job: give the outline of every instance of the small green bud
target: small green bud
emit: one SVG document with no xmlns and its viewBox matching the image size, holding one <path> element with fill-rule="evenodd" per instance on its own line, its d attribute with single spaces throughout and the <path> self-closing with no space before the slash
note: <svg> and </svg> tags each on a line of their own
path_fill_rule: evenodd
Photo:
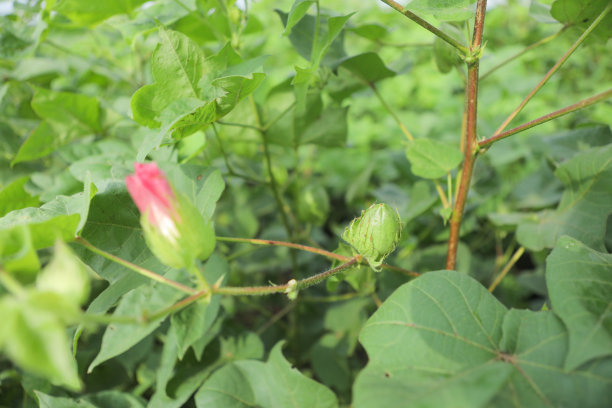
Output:
<svg viewBox="0 0 612 408">
<path fill-rule="evenodd" d="M 375 271 L 379 271 L 384 258 L 394 251 L 399 241 L 401 233 L 401 222 L 398 213 L 386 204 L 383 203 L 379 204 L 374 204 L 366 210 L 362 212 L 361 216 L 353 220 L 349 226 L 344 230 L 343 239 L 351 245 L 358 253 L 364 257 Z"/>
<path fill-rule="evenodd" d="M 321 225 L 324 223 L 328 216 L 330 208 L 329 197 L 326 191 L 322 186 L 315 184 L 310 184 L 300 191 L 297 204 L 297 211 L 298 219 L 303 222 L 310 222 L 316 225 Z"/>
</svg>

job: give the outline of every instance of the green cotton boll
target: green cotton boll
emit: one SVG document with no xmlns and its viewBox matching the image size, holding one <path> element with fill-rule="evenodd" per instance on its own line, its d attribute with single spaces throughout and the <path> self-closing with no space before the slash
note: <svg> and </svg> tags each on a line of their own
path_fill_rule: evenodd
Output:
<svg viewBox="0 0 612 408">
<path fill-rule="evenodd" d="M 314 184 L 312 184 L 305 187 L 300 193 L 297 204 L 297 211 L 298 219 L 303 222 L 309 222 L 318 225 L 322 225 L 326 220 L 328 216 L 330 208 L 329 197 L 324 187 Z"/>
<path fill-rule="evenodd" d="M 374 204 L 366 210 L 362 212 L 361 216 L 353 220 L 349 226 L 344 230 L 343 239 L 351 245 L 357 253 L 364 257 L 375 271 L 379 271 L 384 259 L 395 250 L 399 241 L 401 234 L 401 222 L 398 213 L 385 203 Z"/>
</svg>

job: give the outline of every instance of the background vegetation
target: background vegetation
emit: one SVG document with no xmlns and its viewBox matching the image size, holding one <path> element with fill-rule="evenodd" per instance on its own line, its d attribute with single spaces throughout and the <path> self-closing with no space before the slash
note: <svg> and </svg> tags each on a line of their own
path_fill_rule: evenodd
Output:
<svg viewBox="0 0 612 408">
<path fill-rule="evenodd" d="M 461 52 L 388 5 L 377 1 L 228 1 L 222 0 L 10 1 L 0 21 L 0 231 L 0 405 L 60 407 L 176 406 L 218 407 L 543 406 L 607 406 L 612 400 L 612 119 L 610 38 L 612 23 L 608 0 L 504 1 L 488 2 L 481 46 L 473 48 L 476 1 L 412 1 L 408 8 L 442 31 L 465 52 Z M 140 216 L 123 183 L 136 161 L 157 161 L 177 190 L 189 196 L 203 215 L 213 220 L 217 239 L 216 253 L 201 266 L 207 280 L 224 288 L 280 285 L 328 270 L 355 255 L 341 237 L 346 226 L 372 203 L 383 202 L 398 210 L 403 226 L 400 243 L 379 274 L 363 262 L 289 299 L 286 295 L 242 296 L 216 293 L 207 301 L 198 300 L 192 275 L 162 265 L 147 248 L 139 224 Z M 585 32 L 585 40 L 505 130 L 582 101 L 590 106 L 491 144 L 474 145 L 496 134 L 500 125 Z M 471 135 L 465 89 L 473 70 L 478 80 L 478 114 Z M 467 157 L 476 158 L 464 211 L 456 211 L 461 178 Z M 457 263 L 449 262 L 448 240 L 457 245 Z M 273 240 L 307 245 L 311 251 L 295 250 Z M 338 260 L 312 252 L 314 247 L 336 253 Z M 184 294 L 158 276 L 189 287 Z M 453 221 L 460 239 L 448 238 Z"/>
</svg>

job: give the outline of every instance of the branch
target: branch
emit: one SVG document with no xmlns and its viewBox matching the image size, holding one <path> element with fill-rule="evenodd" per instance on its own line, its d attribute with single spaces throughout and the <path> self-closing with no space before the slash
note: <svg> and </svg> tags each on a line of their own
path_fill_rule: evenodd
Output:
<svg viewBox="0 0 612 408">
<path fill-rule="evenodd" d="M 322 249 L 295 243 L 282 241 L 245 238 L 221 237 L 216 237 L 217 241 L 226 242 L 243 243 L 247 243 L 255 245 L 272 246 L 282 246 L 313 253 L 343 262 L 350 261 L 351 257 L 341 255 Z M 418 272 L 411 271 L 406 269 L 386 264 L 381 264 L 382 268 L 402 273 L 409 276 L 421 276 Z M 359 263 L 363 262 L 360 258 Z"/>
<path fill-rule="evenodd" d="M 514 265 L 520 258 L 524 254 L 525 248 L 521 246 L 514 254 L 508 263 L 496 278 L 493 283 L 489 286 L 488 291 L 492 293 L 501 281 L 504 278 Z"/>
<path fill-rule="evenodd" d="M 479 73 L 479 51 L 481 48 L 484 25 L 484 21 L 486 10 L 486 0 L 479 0 L 477 4 L 474 27 L 473 40 L 469 51 L 470 55 L 477 56 L 474 60 L 467 63 L 468 67 L 468 71 L 466 89 L 466 139 L 464 149 L 464 160 L 461 174 L 461 178 L 451 218 L 446 268 L 451 269 L 455 268 L 460 229 L 462 217 L 466 202 L 471 180 L 472 171 L 476 157 L 477 147 L 476 137 L 477 131 L 477 104 Z"/>
<path fill-rule="evenodd" d="M 582 100 L 574 104 L 558 110 L 518 126 L 514 128 L 483 140 L 478 143 L 479 148 L 484 148 L 489 146 L 495 142 L 520 132 L 552 120 L 578 110 L 589 106 L 606 99 L 612 97 L 612 88 L 608 90 L 588 98 Z"/>
<path fill-rule="evenodd" d="M 464 54 L 468 54 L 468 49 L 458 41 L 446 33 L 437 28 L 418 16 L 407 9 L 406 9 L 400 4 L 393 0 L 380 0 L 429 31 L 460 51 Z"/>
<path fill-rule="evenodd" d="M 502 132 L 508 125 L 522 110 L 532 98 L 548 81 L 559 69 L 565 62 L 582 43 L 612 9 L 612 1 L 600 14 L 557 62 L 546 74 L 543 78 L 529 94 L 525 98 L 519 105 L 506 119 L 495 132 L 493 136 L 496 136 Z"/>
</svg>

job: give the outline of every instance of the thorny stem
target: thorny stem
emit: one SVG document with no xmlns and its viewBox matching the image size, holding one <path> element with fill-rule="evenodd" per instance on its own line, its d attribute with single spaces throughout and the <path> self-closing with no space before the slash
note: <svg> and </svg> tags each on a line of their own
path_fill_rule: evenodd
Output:
<svg viewBox="0 0 612 408">
<path fill-rule="evenodd" d="M 588 98 L 582 100 L 576 103 L 543 116 L 496 135 L 481 141 L 478 144 L 479 148 L 484 148 L 500 140 L 520 132 L 531 128 L 575 111 L 589 106 L 606 99 L 612 97 L 612 88 L 608 90 Z"/>
<path fill-rule="evenodd" d="M 604 18 L 609 13 L 612 8 L 612 3 L 611 1 L 600 14 L 557 62 L 546 74 L 543 78 L 525 98 L 519 105 L 506 119 L 492 135 L 496 136 L 502 132 L 508 125 L 522 110 L 525 106 L 559 69 L 565 62 Z"/>
<path fill-rule="evenodd" d="M 437 28 L 418 16 L 407 9 L 406 9 L 400 4 L 393 0 L 380 0 L 429 31 L 459 50 L 464 54 L 468 54 L 468 49 L 458 41 L 446 33 Z"/>
<path fill-rule="evenodd" d="M 246 243 L 255 245 L 274 246 L 282 246 L 292 248 L 317 254 L 343 262 L 346 262 L 352 258 L 318 248 L 290 242 L 270 240 L 245 238 L 223 237 L 216 237 L 217 241 L 225 242 Z M 411 276 L 419 276 L 419 273 L 402 268 L 386 264 L 382 264 L 380 267 L 402 273 Z M 358 262 L 362 263 L 362 258 Z"/>
<path fill-rule="evenodd" d="M 93 252 L 108 259 L 144 276 L 150 279 L 175 288 L 185 293 L 192 294 L 196 292 L 194 289 L 177 282 L 144 268 L 111 254 L 93 245 L 83 238 L 78 236 L 75 240 L 76 242 Z"/>
<path fill-rule="evenodd" d="M 450 223 L 450 232 L 446 265 L 446 269 L 454 269 L 456 264 L 456 260 L 460 228 L 463 213 L 465 206 L 477 150 L 476 136 L 477 130 L 477 102 L 478 86 L 479 58 L 468 63 L 468 71 L 466 89 L 466 138 L 464 150 L 464 159 L 460 182 L 456 200 L 454 205 Z M 481 47 L 487 0 L 479 0 L 477 5 L 472 43 L 470 47 L 470 55 L 477 54 Z"/>
<path fill-rule="evenodd" d="M 521 246 L 514 254 L 507 264 L 499 274 L 491 285 L 489 286 L 488 291 L 493 292 L 498 285 L 524 253 L 525 247 Z"/>
<path fill-rule="evenodd" d="M 482 81 L 500 68 L 509 63 L 519 58 L 530 51 L 534 49 L 551 41 L 556 38 L 570 26 L 564 25 L 559 31 L 536 42 L 525 48 L 521 51 L 509 57 L 496 65 L 480 76 L 480 81 Z"/>
</svg>

